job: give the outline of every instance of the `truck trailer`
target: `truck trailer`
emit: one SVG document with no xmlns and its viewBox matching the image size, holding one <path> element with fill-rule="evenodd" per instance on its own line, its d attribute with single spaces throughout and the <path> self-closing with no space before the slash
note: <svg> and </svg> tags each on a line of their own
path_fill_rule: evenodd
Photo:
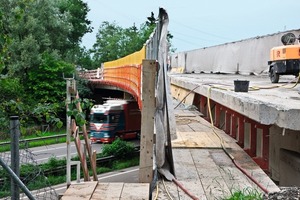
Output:
<svg viewBox="0 0 300 200">
<path fill-rule="evenodd" d="M 90 117 L 90 138 L 91 142 L 112 143 L 116 138 L 125 139 L 132 139 L 140 137 L 141 121 L 141 113 L 138 106 L 137 102 L 129 100 L 107 100 L 104 104 L 98 105 L 94 105 L 91 110 Z"/>
</svg>

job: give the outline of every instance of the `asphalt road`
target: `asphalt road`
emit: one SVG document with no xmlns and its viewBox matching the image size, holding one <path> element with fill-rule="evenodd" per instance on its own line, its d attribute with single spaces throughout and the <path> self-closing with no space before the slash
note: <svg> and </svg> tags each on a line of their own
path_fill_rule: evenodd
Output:
<svg viewBox="0 0 300 200">
<path fill-rule="evenodd" d="M 32 148 L 30 149 L 34 155 L 34 157 L 38 163 L 40 163 L 47 162 L 49 158 L 54 157 L 58 159 L 62 159 L 62 158 L 66 157 L 67 153 L 67 147 L 66 143 L 59 143 L 61 144 L 57 144 L 44 146 Z M 94 143 L 90 146 L 92 147 L 92 151 L 96 150 L 97 153 L 100 153 L 102 151 L 103 145 L 104 144 L 98 143 Z M 76 156 L 77 154 L 76 146 L 75 146 L 74 142 L 71 142 L 71 157 Z M 139 144 L 139 140 L 133 140 L 128 142 L 134 142 L 134 145 L 138 146 Z M 81 144 L 84 144 L 84 141 L 82 141 Z"/>
<path fill-rule="evenodd" d="M 47 162 L 49 158 L 54 157 L 58 159 L 61 159 L 67 156 L 67 147 L 66 143 L 59 143 L 61 144 L 57 144 L 44 146 L 32 148 L 30 149 L 34 155 L 34 157 L 38 163 Z M 77 151 L 74 142 L 71 142 L 71 157 L 73 157 L 77 155 Z M 96 153 L 101 152 L 103 144 L 93 144 L 92 146 L 92 150 L 96 150 L 98 152 Z M 82 140 L 82 144 L 84 143 Z"/>
</svg>

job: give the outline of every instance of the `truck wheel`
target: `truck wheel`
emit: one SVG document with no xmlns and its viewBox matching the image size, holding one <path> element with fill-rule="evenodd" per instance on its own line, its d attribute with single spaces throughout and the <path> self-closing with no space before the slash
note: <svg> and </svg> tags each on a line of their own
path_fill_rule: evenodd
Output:
<svg viewBox="0 0 300 200">
<path fill-rule="evenodd" d="M 269 73 L 270 79 L 272 83 L 278 83 L 279 79 L 279 74 L 277 74 L 273 68 L 271 68 Z"/>
<path fill-rule="evenodd" d="M 136 139 L 140 139 L 140 132 L 137 132 L 136 137 Z"/>
</svg>

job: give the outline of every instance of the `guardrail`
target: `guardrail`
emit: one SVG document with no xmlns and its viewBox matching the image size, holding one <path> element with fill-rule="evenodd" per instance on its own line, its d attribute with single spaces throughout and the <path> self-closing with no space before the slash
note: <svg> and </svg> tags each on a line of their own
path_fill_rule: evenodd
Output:
<svg viewBox="0 0 300 200">
<path fill-rule="evenodd" d="M 60 134 L 58 135 L 48 136 L 35 138 L 29 139 L 20 140 L 19 142 L 21 143 L 24 142 L 30 142 L 42 140 L 51 139 L 57 139 L 62 137 L 66 137 L 66 134 Z M 8 141 L 6 142 L 2 142 L 1 141 L 0 146 L 7 145 L 8 145 L 12 142 Z"/>
</svg>

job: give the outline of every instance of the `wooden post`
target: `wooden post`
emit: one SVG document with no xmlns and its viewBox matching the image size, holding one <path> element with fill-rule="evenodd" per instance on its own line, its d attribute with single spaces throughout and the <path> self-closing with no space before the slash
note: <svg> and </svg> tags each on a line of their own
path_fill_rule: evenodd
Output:
<svg viewBox="0 0 300 200">
<path fill-rule="evenodd" d="M 142 108 L 141 112 L 142 116 L 141 123 L 141 128 L 140 151 L 140 156 L 139 177 L 139 183 L 150 183 L 153 178 L 153 143 L 154 125 L 155 103 L 155 91 L 156 69 L 156 60 L 143 60 L 142 65 L 142 90 L 141 94 L 142 100 Z"/>
<path fill-rule="evenodd" d="M 78 153 L 79 159 L 81 163 L 81 165 L 83 172 L 84 177 L 84 181 L 90 181 L 90 178 L 87 165 L 85 154 L 83 152 L 81 148 L 81 141 L 78 132 L 78 126 L 77 126 L 75 121 L 73 118 L 72 123 L 72 132 L 74 136 L 75 140 L 75 145 Z"/>
</svg>

